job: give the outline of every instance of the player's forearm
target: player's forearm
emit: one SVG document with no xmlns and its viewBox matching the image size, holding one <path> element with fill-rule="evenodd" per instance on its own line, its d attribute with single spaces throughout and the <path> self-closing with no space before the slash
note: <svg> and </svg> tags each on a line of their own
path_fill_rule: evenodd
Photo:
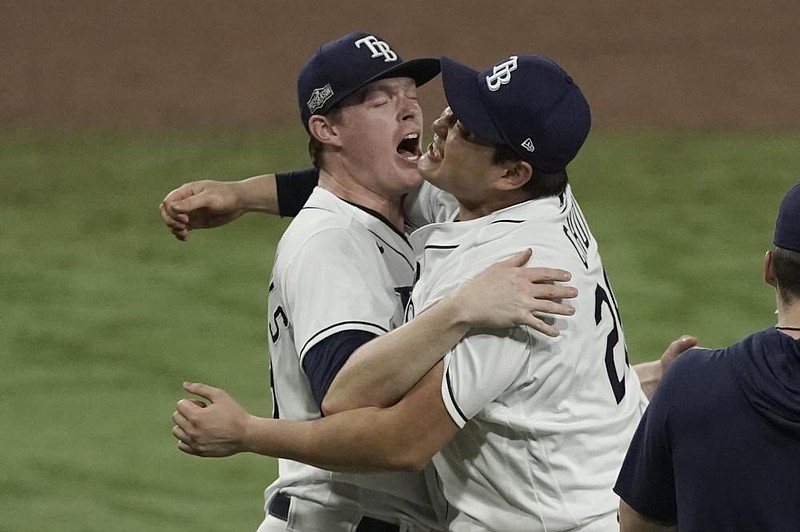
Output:
<svg viewBox="0 0 800 532">
<path fill-rule="evenodd" d="M 636 372 L 640 382 L 641 388 L 648 400 L 652 399 L 652 397 L 656 390 L 663 374 L 663 370 L 660 361 L 652 361 L 634 365 L 633 368 Z"/>
<path fill-rule="evenodd" d="M 386 411 L 376 408 L 363 408 L 328 417 L 307 421 L 281 420 L 251 417 L 243 442 L 244 450 L 267 456 L 292 460 L 333 471 L 367 472 L 372 471 L 417 469 L 416 465 L 405 458 L 402 449 L 408 446 L 403 440 L 403 431 L 388 426 L 385 422 Z"/>
<path fill-rule="evenodd" d="M 244 211 L 251 212 L 261 212 L 275 215 L 279 215 L 279 207 L 275 174 L 264 174 L 251 177 L 237 182 L 237 197 L 239 205 Z"/>
<path fill-rule="evenodd" d="M 314 167 L 302 170 L 277 174 L 272 173 L 255 176 L 235 183 L 238 202 L 240 208 L 248 212 L 263 212 L 269 214 L 284 216 L 296 216 L 318 183 L 319 173 Z"/>
<path fill-rule="evenodd" d="M 258 453 L 303 462 L 330 470 L 347 471 L 403 470 L 422 470 L 433 455 L 446 445 L 459 429 L 448 414 L 441 397 L 441 383 L 443 376 L 443 363 L 438 362 L 399 403 L 389 408 L 365 407 L 305 422 L 256 418 L 252 416 L 244 435 L 245 449 Z"/>
<path fill-rule="evenodd" d="M 399 400 L 469 331 L 470 325 L 466 320 L 457 300 L 453 297 L 447 297 L 404 325 L 365 344 L 354 352 L 335 378 L 326 394 L 322 407 L 326 415 L 365 406 L 391 406 Z"/>
</svg>

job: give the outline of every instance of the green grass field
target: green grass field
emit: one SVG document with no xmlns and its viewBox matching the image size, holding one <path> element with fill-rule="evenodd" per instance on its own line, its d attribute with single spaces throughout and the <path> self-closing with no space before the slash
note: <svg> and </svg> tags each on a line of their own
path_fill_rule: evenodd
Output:
<svg viewBox="0 0 800 532">
<path fill-rule="evenodd" d="M 59 134 L 7 133 L 0 137 L 0 397 L 0 531 L 12 532 L 56 528 L 61 531 L 185 531 L 254 530 L 261 519 L 262 490 L 275 475 L 275 461 L 253 455 L 206 461 L 177 452 L 170 434 L 172 412 L 184 380 L 200 380 L 226 388 L 252 412 L 269 416 L 265 315 L 267 285 L 275 246 L 288 221 L 253 214 L 224 229 L 195 233 L 187 244 L 175 241 L 161 224 L 155 208 L 166 192 L 186 181 L 204 178 L 238 179 L 267 170 L 286 170 L 306 165 L 304 142 L 298 134 Z M 764 252 L 769 245 L 778 201 L 800 174 L 800 136 L 747 136 L 699 134 L 594 134 L 571 168 L 571 181 L 600 245 L 622 311 L 631 359 L 638 362 L 658 356 L 669 341 L 683 333 L 694 333 L 709 347 L 724 345 L 773 322 L 774 297 L 760 278 Z"/>
</svg>

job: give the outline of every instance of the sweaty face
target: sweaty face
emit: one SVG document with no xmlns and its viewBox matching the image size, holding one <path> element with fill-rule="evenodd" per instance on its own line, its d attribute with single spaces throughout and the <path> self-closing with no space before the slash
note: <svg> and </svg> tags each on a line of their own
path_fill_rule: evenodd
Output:
<svg viewBox="0 0 800 532">
<path fill-rule="evenodd" d="M 420 179 L 417 169 L 417 162 L 421 154 L 420 144 L 423 120 L 422 112 L 417 100 L 417 87 L 412 78 L 388 78 L 371 83 L 343 101 L 341 105 L 341 122 L 335 127 L 341 141 L 343 159 L 351 174 L 361 180 L 365 186 L 381 194 L 402 195 L 419 185 Z"/>
<path fill-rule="evenodd" d="M 434 135 L 433 141 L 418 162 L 418 170 L 422 177 L 439 188 L 451 193 L 463 204 L 472 204 L 482 202 L 490 191 L 488 186 L 492 175 L 505 172 L 504 168 L 493 163 L 495 148 L 493 144 L 478 137 L 469 132 L 448 107 L 433 124 L 432 128 Z"/>
</svg>

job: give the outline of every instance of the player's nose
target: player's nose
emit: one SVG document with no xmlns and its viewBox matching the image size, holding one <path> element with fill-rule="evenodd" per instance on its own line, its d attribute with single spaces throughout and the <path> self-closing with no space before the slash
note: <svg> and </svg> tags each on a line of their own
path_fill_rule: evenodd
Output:
<svg viewBox="0 0 800 532">
<path fill-rule="evenodd" d="M 447 113 L 443 113 L 434 121 L 431 128 L 434 134 L 442 138 L 446 138 L 448 129 L 450 124 L 449 116 Z"/>
<path fill-rule="evenodd" d="M 417 100 L 405 97 L 403 97 L 400 104 L 399 113 L 401 121 L 418 120 L 422 121 L 422 110 Z"/>
</svg>

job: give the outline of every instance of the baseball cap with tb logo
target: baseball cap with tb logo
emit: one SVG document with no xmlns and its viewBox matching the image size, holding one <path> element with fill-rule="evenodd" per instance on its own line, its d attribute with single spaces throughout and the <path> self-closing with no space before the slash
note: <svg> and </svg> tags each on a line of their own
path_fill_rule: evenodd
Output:
<svg viewBox="0 0 800 532">
<path fill-rule="evenodd" d="M 568 74 L 552 60 L 542 56 L 530 55 L 515 55 L 496 63 L 480 73 L 446 57 L 441 60 L 443 86 L 448 103 L 456 117 L 474 134 L 493 143 L 508 145 L 524 160 L 542 171 L 552 173 L 562 171 L 575 156 L 588 135 L 591 123 L 589 106 L 581 91 Z"/>
<path fill-rule="evenodd" d="M 371 82 L 392 77 L 408 77 L 413 79 L 418 86 L 425 84 L 440 73 L 440 61 L 436 58 L 425 58 L 403 61 L 397 52 L 384 40 L 378 36 L 363 32 L 354 32 L 321 46 L 301 69 L 297 81 L 298 104 L 303 125 L 308 131 L 308 119 L 315 114 L 324 115 L 345 98 Z"/>
</svg>

